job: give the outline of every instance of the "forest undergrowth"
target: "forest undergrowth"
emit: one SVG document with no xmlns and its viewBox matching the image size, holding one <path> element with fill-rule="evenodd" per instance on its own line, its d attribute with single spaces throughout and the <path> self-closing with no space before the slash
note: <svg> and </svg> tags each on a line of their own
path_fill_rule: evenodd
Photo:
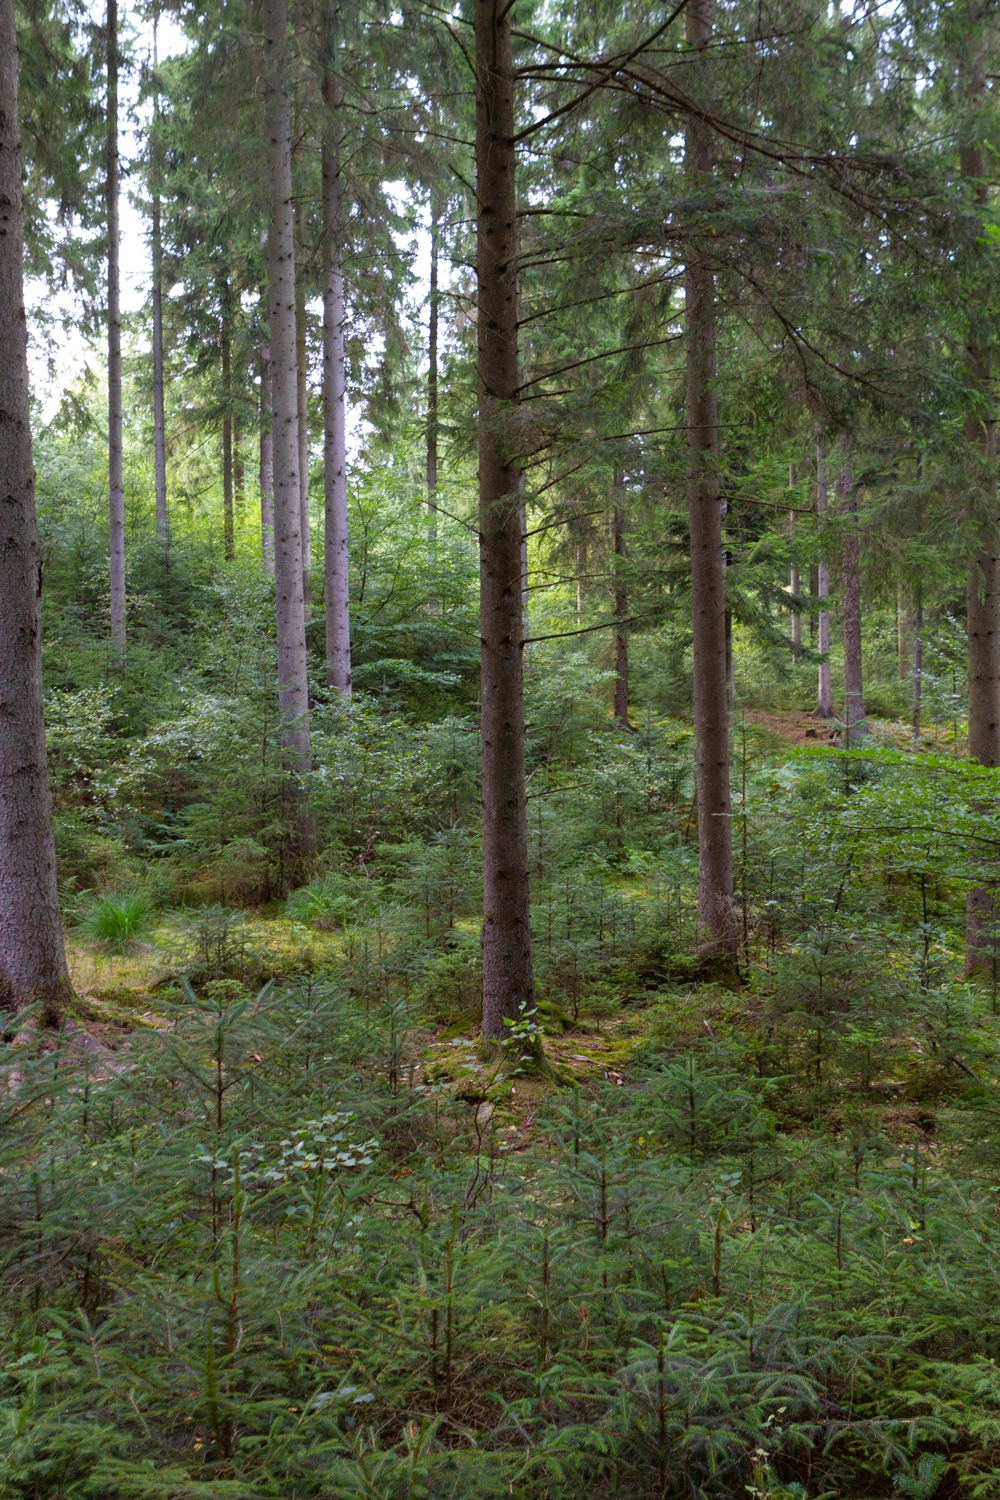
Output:
<svg viewBox="0 0 1000 1500">
<path fill-rule="evenodd" d="M 425 637 L 412 652 L 423 701 L 358 696 L 350 708 L 316 699 L 314 798 L 323 851 L 307 882 L 289 890 L 263 587 L 235 571 L 196 618 L 208 655 L 144 696 L 77 677 L 50 692 L 49 723 L 63 889 L 79 1008 L 41 1054 L 23 1028 L 5 1038 L 1 1189 L 3 1497 L 377 1497 L 611 1494 L 634 1496 L 989 1496 L 1000 1492 L 998 1103 L 1000 995 L 961 976 L 961 932 L 971 844 L 981 880 L 997 834 L 997 777 L 946 747 L 915 756 L 889 728 L 853 749 L 782 742 L 748 714 L 733 716 L 740 984 L 724 986 L 698 953 L 690 724 L 650 709 L 631 733 L 608 727 L 600 667 L 577 644 L 535 648 L 529 661 L 529 813 L 539 1007 L 492 1057 L 479 1048 L 475 721 L 452 681 L 450 712 L 435 715 Z M 50 674 L 57 680 L 62 637 L 50 628 Z"/>
</svg>

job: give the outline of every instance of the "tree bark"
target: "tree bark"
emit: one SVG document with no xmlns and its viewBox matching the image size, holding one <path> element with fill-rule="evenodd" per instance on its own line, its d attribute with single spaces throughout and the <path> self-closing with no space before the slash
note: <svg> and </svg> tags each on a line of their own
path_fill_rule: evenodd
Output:
<svg viewBox="0 0 1000 1500">
<path fill-rule="evenodd" d="M 968 756 L 986 767 L 1000 766 L 1000 562 L 997 533 L 996 433 L 990 352 L 980 344 L 976 329 L 970 325 L 966 335 L 965 374 L 977 397 L 965 420 L 965 439 L 978 458 L 979 484 L 968 513 L 977 525 L 977 550 L 969 565 L 967 587 Z M 972 184 L 972 198 L 981 212 L 987 205 L 989 193 L 981 116 L 988 92 L 980 38 L 974 37 L 971 62 L 966 66 L 964 82 L 970 114 L 960 151 L 960 174 Z M 966 915 L 966 970 L 969 975 L 983 969 L 996 973 L 997 897 L 994 887 L 979 887 L 968 891 Z"/>
<path fill-rule="evenodd" d="M 345 309 L 342 258 L 343 221 L 339 117 L 340 99 L 335 30 L 339 0 L 330 0 L 327 10 L 327 53 L 322 92 L 327 112 L 322 158 L 323 210 L 326 269 L 324 284 L 324 360 L 323 383 L 324 415 L 324 488 L 325 634 L 327 683 L 345 700 L 350 700 L 352 688 L 350 619 L 348 523 L 346 471 L 346 376 L 344 338 Z"/>
<path fill-rule="evenodd" d="M 901 582 L 897 587 L 897 669 L 900 682 L 905 682 L 911 677 L 912 669 L 913 635 L 914 627 L 913 602 L 910 589 Z"/>
<path fill-rule="evenodd" d="M 260 352 L 260 425 L 259 448 L 259 484 L 261 519 L 261 558 L 265 570 L 272 578 L 275 573 L 274 540 L 272 403 L 272 389 L 269 345 L 263 345 Z"/>
<path fill-rule="evenodd" d="M 699 848 L 699 926 L 711 951 L 735 964 L 737 939 L 731 833 L 727 645 L 722 518 L 718 464 L 718 415 L 716 390 L 716 326 L 715 287 L 707 234 L 700 232 L 689 250 L 685 276 L 686 414 L 688 441 L 688 498 L 691 556 L 696 782 Z M 713 176 L 711 127 L 702 117 L 690 115 L 687 124 L 685 164 L 689 189 L 694 195 L 710 192 Z M 706 53 L 712 32 L 712 0 L 689 0 L 687 11 L 687 42 L 698 52 Z M 707 55 L 700 62 L 702 85 L 707 86 L 709 62 Z"/>
<path fill-rule="evenodd" d="M 234 412 L 232 432 L 234 511 L 242 517 L 245 504 L 245 469 L 242 444 L 242 436 L 236 415 Z"/>
<path fill-rule="evenodd" d="M 438 375 L 439 297 L 438 238 L 439 230 L 436 200 L 432 191 L 430 225 L 430 280 L 428 342 L 429 358 L 427 388 L 427 430 L 426 473 L 428 520 L 428 541 L 431 564 L 435 561 L 437 538 L 438 429 Z"/>
<path fill-rule="evenodd" d="M 107 127 L 106 150 L 106 202 L 108 237 L 107 276 L 109 467 L 109 512 L 111 665 L 115 670 L 124 671 L 126 655 L 125 565 L 120 290 L 118 101 L 118 43 L 117 0 L 107 0 Z"/>
<path fill-rule="evenodd" d="M 617 624 L 615 638 L 615 666 L 614 719 L 622 729 L 631 729 L 628 714 L 628 637 L 625 624 L 628 614 L 628 599 L 624 568 L 627 552 L 625 537 L 626 512 L 625 505 L 624 476 L 620 473 L 615 475 L 614 485 L 616 500 L 613 512 L 613 549 L 615 565 L 615 582 L 614 605 Z"/>
<path fill-rule="evenodd" d="M 801 653 L 802 637 L 802 619 L 798 609 L 793 607 L 791 626 L 792 656 L 794 661 L 798 661 Z M 790 591 L 794 599 L 799 596 L 801 584 L 799 567 L 793 562 L 790 568 Z M 795 464 L 789 463 L 789 489 L 794 490 L 797 480 Z M 795 509 L 789 511 L 789 530 L 792 537 L 796 528 L 797 516 Z"/>
<path fill-rule="evenodd" d="M 233 454 L 232 391 L 231 366 L 231 347 L 228 303 L 228 286 L 223 291 L 223 306 L 221 322 L 221 350 L 223 413 L 223 488 L 224 510 L 224 556 L 228 561 L 234 557 Z"/>
<path fill-rule="evenodd" d="M 272 414 L 277 649 L 281 738 L 291 771 L 305 774 L 311 767 L 304 605 L 299 465 L 300 459 L 296 341 L 295 249 L 293 219 L 290 109 L 288 77 L 287 12 L 285 0 L 264 0 L 265 53 L 268 73 L 269 193 L 270 221 L 268 239 L 270 356 L 272 388 Z M 308 831 L 303 821 L 302 840 L 308 843 Z"/>
<path fill-rule="evenodd" d="M 844 721 L 848 746 L 856 735 L 864 733 L 865 716 L 863 686 L 861 597 L 860 578 L 860 536 L 853 523 L 846 532 L 842 550 L 841 571 L 844 654 Z M 839 475 L 840 508 L 842 513 L 853 517 L 858 511 L 852 476 L 846 458 L 842 457 Z"/>
<path fill-rule="evenodd" d="M 306 621 L 311 620 L 312 592 L 311 537 L 309 498 L 309 427 L 307 374 L 308 360 L 305 296 L 303 278 L 297 274 L 295 300 L 296 355 L 299 459 L 298 466 L 300 493 L 304 616 Z M 294 215 L 297 265 L 304 268 L 304 245 L 301 209 L 296 205 Z"/>
<path fill-rule="evenodd" d="M 510 9 L 501 9 L 501 0 L 475 0 L 477 227 L 478 318 L 477 333 L 480 576 L 482 790 L 484 906 L 482 937 L 483 1036 L 491 1042 L 504 1037 L 504 1021 L 534 1010 L 526 810 L 522 640 L 522 526 L 517 424 L 518 366 L 517 329 L 517 231 L 515 193 L 514 94 Z"/>
<path fill-rule="evenodd" d="M 158 138 L 159 104 L 158 84 L 156 80 L 157 58 L 157 29 L 158 11 L 154 11 L 153 24 L 154 121 L 153 144 L 154 159 L 152 166 L 153 185 L 151 225 L 152 229 L 152 287 L 151 291 L 152 321 L 155 504 L 156 534 L 159 544 L 166 546 L 169 541 L 166 476 L 162 305 L 162 261 L 161 206 L 159 191 L 159 142 Z"/>
<path fill-rule="evenodd" d="M 519 511 L 520 549 L 521 612 L 523 637 L 526 642 L 530 634 L 529 607 L 528 525 L 526 502 L 523 497 L 526 486 L 526 477 L 523 467 L 519 471 L 518 487 L 522 496 Z"/>
<path fill-rule="evenodd" d="M 825 557 L 821 557 L 817 567 L 817 581 L 816 594 L 821 604 L 817 617 L 817 648 L 822 658 L 819 664 L 818 677 L 817 717 L 824 719 L 833 718 L 830 664 L 829 660 L 830 644 L 830 631 L 829 612 L 822 606 L 829 596 L 829 566 Z M 822 441 L 817 440 L 817 513 L 821 527 L 828 508 L 828 497 L 825 447 Z"/>
<path fill-rule="evenodd" d="M 1000 566 L 996 537 L 995 423 L 991 415 L 985 419 L 977 413 L 969 416 L 966 422 L 966 439 L 979 450 L 984 471 L 985 511 L 979 534 L 979 549 L 969 569 L 967 595 L 968 657 L 968 752 L 971 758 L 986 766 L 1000 766 Z M 990 385 L 988 358 L 981 350 L 970 350 L 970 373 L 983 388 Z"/>
<path fill-rule="evenodd" d="M 914 749 L 918 745 L 921 729 L 922 695 L 923 602 L 921 584 L 918 580 L 914 588 L 913 605 L 913 640 L 912 717 L 912 728 Z"/>
<path fill-rule="evenodd" d="M 72 994 L 66 963 L 60 915 L 43 718 L 40 601 L 42 561 L 35 509 L 23 277 L 23 211 L 18 119 L 18 68 L 14 0 L 0 0 L 0 1008 L 16 1010 L 38 1004 L 45 1022 L 56 1022 Z"/>
</svg>

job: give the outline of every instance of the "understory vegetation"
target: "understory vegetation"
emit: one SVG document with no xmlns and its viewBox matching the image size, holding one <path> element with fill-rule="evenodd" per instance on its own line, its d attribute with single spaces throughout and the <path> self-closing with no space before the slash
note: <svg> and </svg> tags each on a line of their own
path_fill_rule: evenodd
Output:
<svg viewBox="0 0 1000 1500">
<path fill-rule="evenodd" d="M 530 647 L 527 668 L 530 856 L 539 1005 L 492 1058 L 478 1046 L 480 900 L 474 659 L 469 650 L 474 551 L 458 536 L 434 613 L 415 606 L 422 578 L 398 569 L 423 522 L 418 494 L 364 566 L 378 606 L 357 650 L 362 690 L 348 706 L 315 690 L 313 800 L 320 851 L 304 884 L 287 879 L 286 783 L 278 760 L 269 586 L 249 560 L 214 568 L 198 548 L 137 558 L 131 664 L 111 685 L 101 662 L 103 618 L 81 583 L 92 563 L 47 513 L 52 559 L 45 604 L 49 734 L 63 897 L 79 1008 L 42 1052 L 20 1032 L 6 1036 L 1 1181 L 3 1497 L 396 1496 L 991 1496 L 1000 1485 L 997 1281 L 1000 1003 L 995 984 L 961 977 L 965 887 L 988 874 L 998 833 L 996 773 L 971 764 L 941 712 L 915 757 L 903 725 L 879 719 L 859 750 L 809 737 L 808 691 L 747 633 L 736 640 L 743 698 L 732 727 L 741 982 L 723 987 L 698 946 L 692 731 L 681 701 L 648 702 L 631 732 L 610 725 L 605 647 L 572 637 Z M 633 643 L 633 670 L 684 683 L 687 638 L 669 627 Z M 870 699 L 898 691 L 872 648 Z"/>
</svg>

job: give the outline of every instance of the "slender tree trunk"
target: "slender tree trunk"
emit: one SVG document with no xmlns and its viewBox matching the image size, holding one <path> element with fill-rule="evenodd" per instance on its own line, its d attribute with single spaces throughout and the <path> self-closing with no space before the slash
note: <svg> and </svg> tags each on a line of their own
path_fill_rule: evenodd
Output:
<svg viewBox="0 0 1000 1500">
<path fill-rule="evenodd" d="M 234 505 L 235 513 L 242 517 L 245 506 L 245 469 L 242 442 L 242 436 L 236 415 L 234 413 L 232 430 Z"/>
<path fill-rule="evenodd" d="M 530 633 L 529 610 L 528 521 L 526 503 L 522 498 L 519 510 L 520 544 L 520 569 L 522 630 L 525 643 L 527 643 Z M 523 497 L 526 485 L 525 471 L 522 467 L 519 474 L 518 487 Z"/>
<path fill-rule="evenodd" d="M 40 602 L 42 559 L 35 511 L 23 277 L 23 212 L 18 120 L 18 68 L 14 0 L 0 0 L 0 1008 L 18 1010 L 37 1003 L 46 1022 L 57 1021 L 71 995 L 61 927 L 43 719 Z"/>
<path fill-rule="evenodd" d="M 438 430 L 438 341 L 439 295 L 438 239 L 439 231 L 436 201 L 433 192 L 431 196 L 430 249 L 430 285 L 428 338 L 429 358 L 427 392 L 427 437 L 426 472 L 428 519 L 428 540 L 431 564 L 435 561 L 437 537 Z"/>
<path fill-rule="evenodd" d="M 225 304 L 228 299 L 228 287 L 223 292 L 224 303 L 221 324 L 221 348 L 223 415 L 223 485 L 224 511 L 224 556 L 228 561 L 234 557 L 233 455 L 233 435 L 232 412 L 231 347 L 228 309 Z"/>
<path fill-rule="evenodd" d="M 901 583 L 897 586 L 897 669 L 900 682 L 904 682 L 911 679 L 914 624 L 911 591 L 905 584 Z"/>
<path fill-rule="evenodd" d="M 798 661 L 801 654 L 802 638 L 802 618 L 800 613 L 796 611 L 792 613 L 791 628 L 792 655 L 794 661 Z M 790 568 L 790 591 L 794 598 L 799 596 L 801 584 L 799 568 L 793 564 Z M 794 520 L 794 511 L 790 514 Z"/>
<path fill-rule="evenodd" d="M 817 718 L 829 719 L 833 717 L 830 665 L 830 626 L 829 613 L 824 606 L 829 596 L 829 566 L 825 557 L 821 557 L 817 567 L 817 580 L 816 595 L 821 605 L 817 615 L 818 651 L 822 657 L 818 670 Z M 817 513 L 822 527 L 828 506 L 828 495 L 825 446 L 820 439 L 817 443 Z"/>
<path fill-rule="evenodd" d="M 923 614 L 923 596 L 922 581 L 918 575 L 909 596 L 911 631 L 912 704 L 912 731 L 914 752 L 918 749 L 921 730 L 922 696 Z M 922 537 L 924 529 L 924 500 L 922 492 L 918 489 L 915 520 L 917 535 Z M 922 476 L 922 455 L 918 453 L 916 464 L 916 478 L 919 486 Z"/>
<path fill-rule="evenodd" d="M 853 524 L 846 532 L 842 551 L 841 572 L 844 652 L 844 719 L 847 743 L 851 744 L 856 735 L 863 733 L 865 716 L 863 688 L 861 594 L 860 579 L 860 536 Z M 858 511 L 853 479 L 845 457 L 841 459 L 839 479 L 840 506 L 842 513 L 852 516 Z"/>
<path fill-rule="evenodd" d="M 295 251 L 293 217 L 290 108 L 288 77 L 287 19 L 286 0 L 264 0 L 265 52 L 268 78 L 269 190 L 270 220 L 268 238 L 270 357 L 273 413 L 272 417 L 277 649 L 281 737 L 291 771 L 307 773 L 311 766 L 303 586 L 302 542 L 299 467 L 300 460 L 296 342 Z M 303 815 L 300 841 L 308 847 L 311 832 Z"/>
<path fill-rule="evenodd" d="M 273 474 L 272 395 L 270 347 L 264 344 L 260 352 L 260 428 L 259 451 L 259 484 L 261 519 L 261 553 L 264 569 L 272 578 L 275 573 L 274 533 Z"/>
<path fill-rule="evenodd" d="M 327 9 L 327 60 L 322 87 L 327 114 L 322 160 L 323 205 L 326 270 L 324 285 L 324 361 L 323 384 L 324 414 L 324 483 L 325 633 L 327 682 L 344 700 L 350 700 L 352 681 L 350 622 L 348 525 L 346 470 L 346 379 L 344 337 L 345 310 L 342 253 L 343 224 L 339 114 L 340 102 L 335 33 L 338 3 L 332 0 Z"/>
<path fill-rule="evenodd" d="M 118 100 L 118 39 L 117 0 L 107 0 L 107 98 L 106 201 L 108 236 L 108 280 L 107 303 L 108 345 L 109 491 L 110 586 L 111 662 L 115 670 L 124 671 L 126 650 L 124 507 L 120 295 Z"/>
<path fill-rule="evenodd" d="M 516 408 L 518 389 L 517 308 L 517 231 L 515 194 L 514 95 L 510 8 L 501 11 L 497 0 L 475 0 L 478 322 L 477 326 L 480 573 L 482 790 L 484 900 L 483 943 L 483 1036 L 496 1041 L 504 1036 L 504 1021 L 534 1009 L 526 813 L 522 643 L 522 525 Z"/>
<path fill-rule="evenodd" d="M 714 952 L 735 964 L 737 939 L 732 852 L 729 759 L 729 683 L 722 519 L 718 465 L 718 415 L 716 390 L 716 325 L 715 288 L 708 233 L 701 233 L 689 250 L 685 279 L 686 307 L 686 413 L 689 459 L 688 500 L 691 552 L 695 742 L 699 853 L 699 925 Z M 702 194 L 711 191 L 713 174 L 711 127 L 703 118 L 689 115 L 686 138 L 686 170 L 690 191 Z M 687 11 L 687 41 L 692 48 L 705 54 L 712 32 L 712 0 L 689 0 Z M 708 55 L 700 63 L 703 88 L 708 84 Z"/>
<path fill-rule="evenodd" d="M 995 424 L 991 415 L 987 420 L 975 413 L 966 420 L 966 437 L 980 452 L 984 473 L 982 509 L 986 512 L 980 529 L 980 548 L 969 569 L 967 597 L 968 653 L 968 750 L 971 758 L 986 766 L 1000 766 L 1000 562 L 997 555 L 996 522 L 992 513 L 996 505 L 995 454 Z M 970 357 L 971 374 L 984 388 L 991 384 L 987 357 L 976 349 Z"/>
<path fill-rule="evenodd" d="M 165 546 L 169 541 L 169 523 L 167 503 L 165 440 L 164 383 L 162 312 L 162 261 L 161 206 L 159 191 L 159 142 L 158 138 L 159 104 L 158 84 L 156 80 L 157 58 L 157 30 L 158 10 L 153 19 L 154 125 L 153 143 L 152 250 L 152 287 L 151 291 L 152 321 L 155 504 L 157 542 Z"/>
<path fill-rule="evenodd" d="M 303 273 L 297 278 L 295 308 L 299 458 L 298 465 L 300 492 L 304 611 L 306 621 L 311 620 L 312 588 L 311 540 L 309 496 L 309 463 L 308 364 L 306 313 L 304 283 L 304 242 L 301 211 L 296 204 L 294 219 L 297 262 Z"/>
<path fill-rule="evenodd" d="M 801 654 L 802 636 L 802 618 L 798 610 L 794 606 L 791 622 L 792 660 L 797 662 Z M 794 599 L 799 596 L 801 585 L 799 567 L 793 562 L 790 568 L 790 591 Z M 789 463 L 789 489 L 794 490 L 797 480 L 795 464 Z M 797 521 L 797 514 L 794 508 L 789 511 L 789 525 L 790 535 L 794 535 Z"/>
<path fill-rule="evenodd" d="M 623 729 L 631 729 L 628 714 L 628 637 L 625 622 L 628 616 L 628 600 L 624 569 L 627 552 L 625 537 L 626 514 L 625 507 L 624 475 L 617 473 L 614 482 L 616 501 L 613 512 L 613 550 L 615 562 L 615 613 L 618 623 L 615 636 L 615 670 L 614 719 Z"/>
<path fill-rule="evenodd" d="M 978 459 L 979 481 L 968 514 L 978 525 L 978 547 L 969 567 L 967 588 L 968 756 L 986 767 L 1000 766 L 1000 564 L 997 525 L 996 429 L 990 352 L 980 344 L 974 327 L 967 331 L 965 358 L 966 376 L 977 397 L 965 418 L 965 438 Z M 981 211 L 987 206 L 989 193 L 982 113 L 987 97 L 987 81 L 979 37 L 975 39 L 971 64 L 967 65 L 964 81 L 970 115 L 960 153 L 960 174 L 972 183 L 973 199 Z M 993 886 L 970 889 L 966 909 L 966 973 L 983 970 L 996 972 L 997 893 Z"/>
<path fill-rule="evenodd" d="M 817 598 L 819 582 L 818 567 L 814 564 L 809 568 L 809 593 L 811 601 Z M 809 644 L 811 648 L 815 649 L 817 640 L 817 619 L 815 611 L 811 610 L 808 619 Z"/>
<path fill-rule="evenodd" d="M 918 581 L 914 588 L 913 605 L 913 614 L 914 628 L 913 639 L 912 720 L 914 749 L 918 745 L 921 729 L 922 691 L 923 604 L 922 597 L 922 584 Z"/>
</svg>

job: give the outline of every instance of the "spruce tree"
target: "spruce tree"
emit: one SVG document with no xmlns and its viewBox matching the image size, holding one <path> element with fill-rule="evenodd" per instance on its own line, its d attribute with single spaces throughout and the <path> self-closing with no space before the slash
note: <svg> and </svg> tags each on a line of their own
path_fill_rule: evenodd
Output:
<svg viewBox="0 0 1000 1500">
<path fill-rule="evenodd" d="M 120 276 L 118 96 L 119 66 L 117 0 L 107 0 L 106 23 L 107 70 L 107 140 L 106 153 L 108 407 L 108 432 L 111 660 L 115 670 L 124 671 L 126 656 L 126 614 L 124 483 L 123 464 Z"/>
<path fill-rule="evenodd" d="M 526 807 L 523 678 L 521 457 L 517 421 L 518 365 L 518 256 L 515 190 L 514 93 L 510 6 L 495 0 L 475 0 L 478 446 L 479 478 L 482 802 L 484 903 L 482 936 L 483 1036 L 490 1042 L 504 1037 L 504 1023 L 534 1009 Z"/>
<path fill-rule="evenodd" d="M 0 0 L 0 1007 L 17 1011 L 36 1004 L 46 1022 L 57 1022 L 71 996 L 62 934 L 43 719 L 40 604 L 42 557 L 35 511 L 23 274 L 24 255 L 21 162 L 18 123 L 18 63 L 14 0 Z"/>
<path fill-rule="evenodd" d="M 301 526 L 298 373 L 296 346 L 296 271 L 292 187 L 291 118 L 286 5 L 283 0 L 264 0 L 265 61 L 268 90 L 267 122 L 269 141 L 268 177 L 269 209 L 268 241 L 270 360 L 272 399 L 274 539 L 279 702 L 284 745 L 292 772 L 303 774 L 311 769 L 308 689 L 303 586 L 303 542 Z M 301 817 L 300 834 L 304 847 L 311 842 L 307 819 Z"/>
</svg>

